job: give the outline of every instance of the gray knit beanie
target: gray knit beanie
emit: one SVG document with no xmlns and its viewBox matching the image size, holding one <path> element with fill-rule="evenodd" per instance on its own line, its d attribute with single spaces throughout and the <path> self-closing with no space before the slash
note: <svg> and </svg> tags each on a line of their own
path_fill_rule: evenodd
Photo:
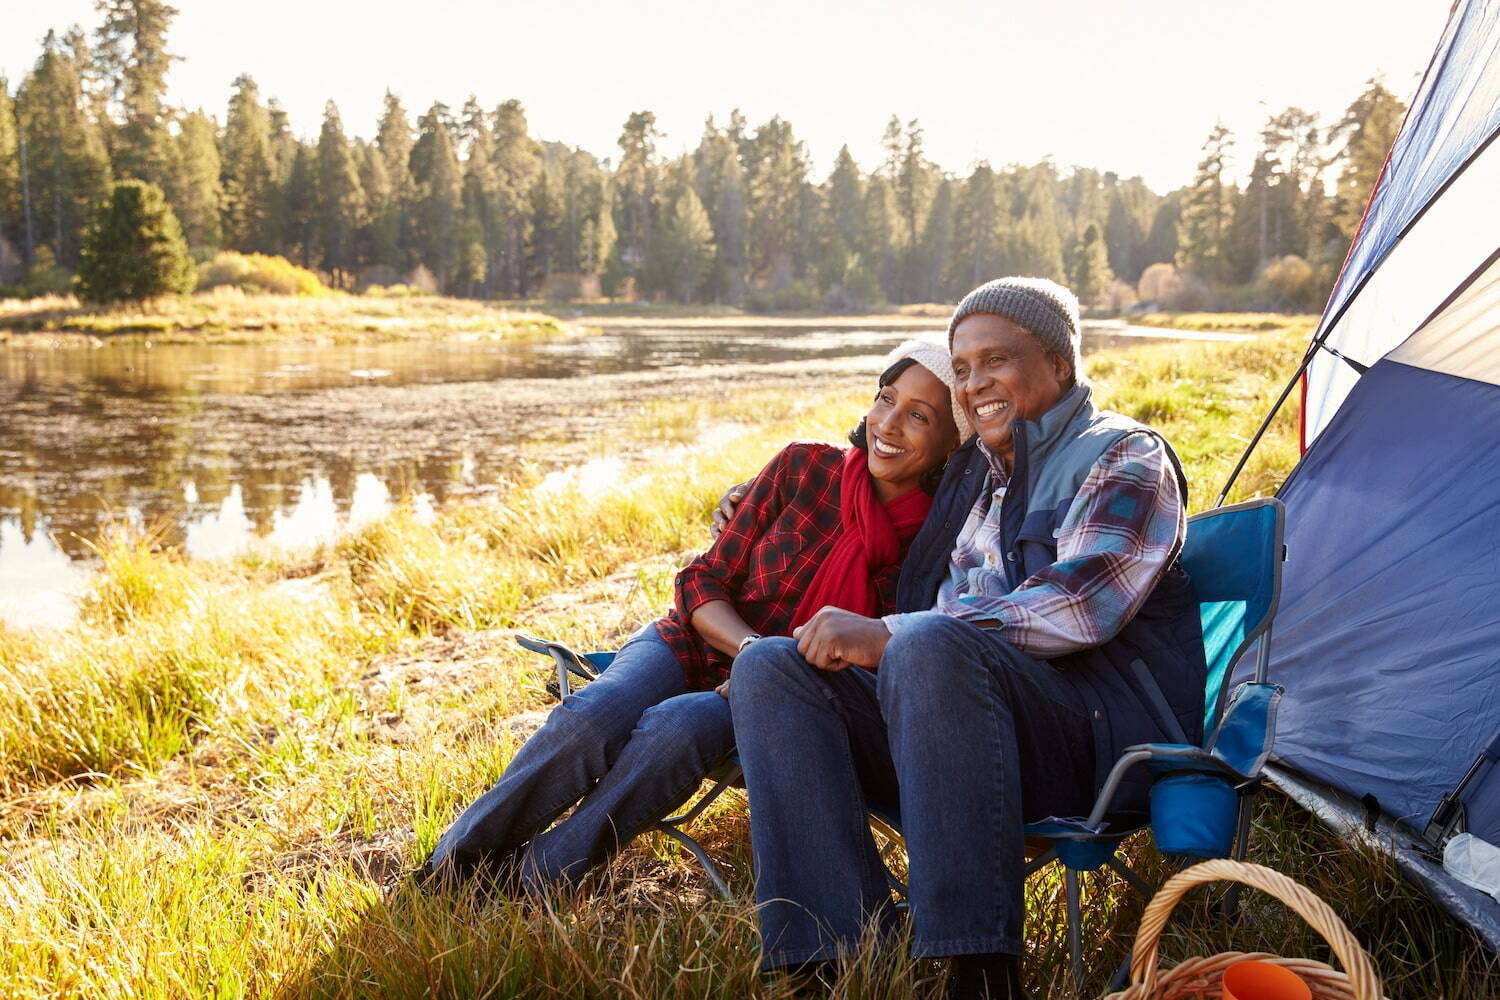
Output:
<svg viewBox="0 0 1500 1000">
<path fill-rule="evenodd" d="M 932 372 L 949 390 L 951 407 L 960 443 L 968 439 L 974 432 L 965 412 L 958 402 L 955 389 L 955 379 L 949 351 L 936 341 L 922 338 L 905 341 L 887 355 L 884 364 L 885 370 L 904 358 L 910 358 Z"/>
<path fill-rule="evenodd" d="M 948 328 L 948 341 L 951 349 L 956 328 L 962 319 L 974 313 L 994 314 L 1010 319 L 1035 336 L 1045 348 L 1068 360 L 1076 378 L 1081 381 L 1079 305 L 1076 296 L 1070 290 L 1048 279 L 1025 277 L 1005 277 L 987 282 L 968 293 L 956 308 Z"/>
</svg>

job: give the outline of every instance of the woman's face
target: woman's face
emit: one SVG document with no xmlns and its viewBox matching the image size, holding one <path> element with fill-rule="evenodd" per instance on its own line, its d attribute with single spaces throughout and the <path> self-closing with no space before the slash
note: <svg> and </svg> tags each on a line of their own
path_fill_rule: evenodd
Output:
<svg viewBox="0 0 1500 1000">
<path fill-rule="evenodd" d="M 918 487 L 921 475 L 943 462 L 958 444 L 948 389 L 933 373 L 919 364 L 908 367 L 889 385 L 880 387 L 865 420 L 869 472 L 875 481 L 877 495 L 883 502 Z"/>
</svg>

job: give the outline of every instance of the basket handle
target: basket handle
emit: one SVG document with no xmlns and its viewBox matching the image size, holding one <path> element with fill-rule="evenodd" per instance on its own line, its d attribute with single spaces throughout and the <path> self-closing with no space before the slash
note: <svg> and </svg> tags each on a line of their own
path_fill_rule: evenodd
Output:
<svg viewBox="0 0 1500 1000">
<path fill-rule="evenodd" d="M 1288 877 L 1270 868 L 1229 859 L 1215 859 L 1195 865 L 1173 876 L 1153 897 L 1144 911 L 1132 955 L 1131 985 L 1144 983 L 1146 996 L 1154 996 L 1157 985 L 1160 937 L 1172 910 L 1189 890 L 1199 885 L 1220 880 L 1234 881 L 1262 890 L 1288 905 L 1328 942 L 1346 973 L 1356 1000 L 1380 1000 L 1383 995 L 1379 978 L 1367 954 L 1335 912 L 1317 895 Z"/>
</svg>

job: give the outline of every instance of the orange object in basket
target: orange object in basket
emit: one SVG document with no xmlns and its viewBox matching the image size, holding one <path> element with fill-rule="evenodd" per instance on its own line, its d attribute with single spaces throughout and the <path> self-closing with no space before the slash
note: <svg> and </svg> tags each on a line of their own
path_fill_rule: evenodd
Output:
<svg viewBox="0 0 1500 1000">
<path fill-rule="evenodd" d="M 1222 991 L 1224 1000 L 1311 1000 L 1311 990 L 1307 983 L 1293 972 L 1277 964 L 1261 961 L 1241 961 L 1231 965 L 1224 970 L 1222 980 Z"/>
</svg>

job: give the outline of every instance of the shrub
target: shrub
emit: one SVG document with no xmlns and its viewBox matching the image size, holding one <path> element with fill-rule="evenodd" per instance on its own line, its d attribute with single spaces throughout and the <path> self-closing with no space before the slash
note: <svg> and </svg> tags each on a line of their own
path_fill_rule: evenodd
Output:
<svg viewBox="0 0 1500 1000">
<path fill-rule="evenodd" d="M 1262 302 L 1271 308 L 1281 310 L 1303 309 L 1316 306 L 1317 291 L 1314 280 L 1314 269 L 1306 260 L 1296 255 L 1285 255 L 1269 262 L 1261 272 L 1257 284 Z"/>
<path fill-rule="evenodd" d="M 45 245 L 36 248 L 33 265 L 26 270 L 19 288 L 22 297 L 31 298 L 52 295 L 69 295 L 73 290 L 74 274 L 67 269 L 57 265 L 51 248 Z"/>
<path fill-rule="evenodd" d="M 319 295 L 328 293 L 327 288 L 312 271 L 299 267 L 279 255 L 243 254 L 231 251 L 222 251 L 199 269 L 197 286 L 200 291 L 227 286 L 239 288 L 243 291 L 285 295 Z"/>
<path fill-rule="evenodd" d="M 137 301 L 169 293 L 183 293 L 193 290 L 195 272 L 180 225 L 159 187 L 145 182 L 132 180 L 117 183 L 107 198 L 99 205 L 83 239 L 77 286 L 81 299 L 94 302 Z"/>
</svg>

